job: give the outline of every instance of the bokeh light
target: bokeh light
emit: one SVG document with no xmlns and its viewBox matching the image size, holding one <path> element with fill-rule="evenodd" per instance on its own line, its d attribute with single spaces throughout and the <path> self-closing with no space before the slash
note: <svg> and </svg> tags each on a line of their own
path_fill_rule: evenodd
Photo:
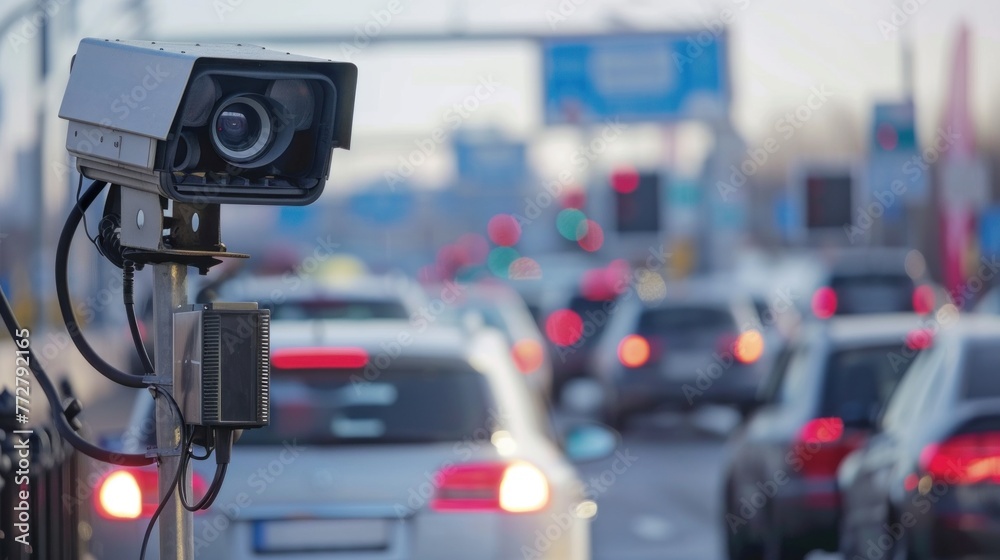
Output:
<svg viewBox="0 0 1000 560">
<path fill-rule="evenodd" d="M 642 269 L 637 275 L 636 288 L 637 293 L 641 301 L 645 303 L 657 303 L 665 298 L 667 294 L 667 289 L 666 284 L 661 275 L 646 269 Z"/>
<path fill-rule="evenodd" d="M 509 278 L 509 273 L 511 265 L 520 257 L 519 253 L 514 249 L 509 247 L 496 247 L 490 251 L 487 260 L 487 266 L 494 275 L 503 278 Z"/>
<path fill-rule="evenodd" d="M 589 252 L 596 252 L 603 246 L 604 240 L 604 235 L 603 230 L 597 222 L 588 219 L 583 222 L 580 227 L 581 229 L 585 228 L 583 235 L 579 238 L 578 243 L 580 247 Z"/>
<path fill-rule="evenodd" d="M 637 335 L 629 335 L 622 340 L 618 347 L 618 353 L 619 359 L 624 366 L 633 368 L 640 367 L 646 364 L 650 356 L 650 346 L 647 340 L 641 336 Z"/>
<path fill-rule="evenodd" d="M 567 309 L 562 309 L 554 312 L 547 317 L 545 324 L 545 328 L 546 334 L 551 341 L 556 344 L 562 346 L 570 346 L 578 342 L 581 338 L 583 334 L 583 322 L 580 316 L 574 311 Z"/>
<path fill-rule="evenodd" d="M 560 203 L 564 208 L 582 210 L 586 204 L 586 192 L 580 188 L 573 188 L 565 192 L 560 199 Z"/>
<path fill-rule="evenodd" d="M 456 244 L 462 251 L 464 264 L 470 265 L 481 264 L 485 262 L 490 249 L 488 241 L 484 236 L 474 233 L 466 233 L 459 237 Z"/>
<path fill-rule="evenodd" d="M 619 193 L 626 194 L 635 191 L 638 186 L 640 177 L 638 172 L 635 168 L 629 167 L 622 167 L 615 170 L 611 176 L 611 185 L 613 189 Z"/>
<path fill-rule="evenodd" d="M 582 227 L 587 219 L 585 214 L 578 209 L 568 208 L 559 212 L 556 219 L 556 227 L 560 234 L 566 239 L 572 241 L 579 241 L 586 232 L 586 227 Z"/>
<path fill-rule="evenodd" d="M 739 362 L 746 364 L 754 363 L 763 355 L 764 349 L 764 339 L 761 333 L 755 329 L 750 329 L 740 334 L 735 343 L 733 349 L 734 355 Z"/>
<path fill-rule="evenodd" d="M 509 214 L 499 214 L 492 217 L 488 223 L 487 229 L 490 240 L 497 245 L 509 247 L 514 245 L 519 241 L 521 234 L 521 228 L 515 217 Z"/>
<path fill-rule="evenodd" d="M 530 279 L 542 279 L 542 269 L 538 262 L 529 257 L 520 257 L 515 260 L 509 265 L 508 272 L 509 279 L 517 279 L 521 280 Z"/>
</svg>

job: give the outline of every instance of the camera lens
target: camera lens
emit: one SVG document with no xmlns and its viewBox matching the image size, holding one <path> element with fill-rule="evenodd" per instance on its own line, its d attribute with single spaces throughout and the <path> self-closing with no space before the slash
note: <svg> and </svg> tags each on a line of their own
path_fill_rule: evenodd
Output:
<svg viewBox="0 0 1000 560">
<path fill-rule="evenodd" d="M 217 151 L 227 159 L 239 163 L 249 162 L 264 154 L 271 142 L 273 129 L 269 110 L 258 100 L 250 97 L 240 97 L 222 102 L 217 109 L 213 120 L 212 139 Z"/>
<path fill-rule="evenodd" d="M 221 112 L 216 122 L 216 129 L 221 144 L 231 150 L 238 152 L 251 148 L 260 136 L 261 128 L 260 118 L 256 111 L 244 103 L 236 103 L 227 107 L 225 111 Z"/>
</svg>

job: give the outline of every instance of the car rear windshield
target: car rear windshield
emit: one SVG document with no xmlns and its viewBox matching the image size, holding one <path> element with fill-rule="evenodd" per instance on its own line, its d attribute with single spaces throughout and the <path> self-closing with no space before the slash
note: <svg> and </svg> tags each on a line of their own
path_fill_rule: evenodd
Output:
<svg viewBox="0 0 1000 560">
<path fill-rule="evenodd" d="M 836 313 L 840 315 L 895 312 L 913 312 L 913 299 L 914 283 L 908 276 L 891 274 L 871 275 L 853 275 L 837 276 L 832 279 L 831 286 L 837 296 Z"/>
<path fill-rule="evenodd" d="M 333 371 L 274 372 L 271 381 L 271 418 L 269 427 L 244 432 L 239 444 L 276 445 L 293 437 L 303 443 L 317 445 L 416 443 L 462 441 L 491 428 L 485 379 L 477 371 L 451 366 L 433 368 L 376 370 L 372 381 L 367 381 L 362 370 Z"/>
<path fill-rule="evenodd" d="M 386 319 L 409 319 L 410 315 L 407 310 L 400 302 L 381 300 L 312 300 L 277 303 L 273 302 L 263 305 L 272 310 L 272 320 L 351 320 Z"/>
<path fill-rule="evenodd" d="M 703 342 L 714 343 L 719 335 L 735 333 L 736 325 L 731 312 L 727 309 L 711 307 L 671 307 L 645 311 L 641 315 L 638 328 L 639 334 L 654 337 L 658 337 L 685 344 Z"/>
<path fill-rule="evenodd" d="M 827 362 L 822 415 L 842 418 L 847 423 L 867 423 L 885 404 L 909 367 L 916 353 L 910 351 L 904 352 L 901 344 L 847 349 L 832 352 Z"/>
<path fill-rule="evenodd" d="M 975 399 L 1000 397 L 1000 371 L 996 368 L 1000 361 L 1000 346 L 989 343 L 973 343 L 967 348 L 963 367 L 964 389 L 963 394 L 966 399 Z"/>
<path fill-rule="evenodd" d="M 599 334 L 603 332 L 608 323 L 608 309 L 612 300 L 591 300 L 581 296 L 575 296 L 570 300 L 569 308 L 576 313 L 585 324 L 588 323 L 593 327 L 595 333 L 582 337 L 583 345 L 588 345 L 593 343 L 599 339 Z"/>
</svg>

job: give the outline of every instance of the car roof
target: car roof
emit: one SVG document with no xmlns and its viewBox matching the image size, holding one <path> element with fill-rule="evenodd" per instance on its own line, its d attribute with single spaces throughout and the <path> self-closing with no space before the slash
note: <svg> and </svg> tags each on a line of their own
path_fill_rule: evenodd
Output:
<svg viewBox="0 0 1000 560">
<path fill-rule="evenodd" d="M 664 297 L 658 301 L 647 303 L 646 307 L 652 308 L 677 307 L 688 305 L 701 305 L 717 307 L 725 307 L 737 302 L 750 304 L 751 300 L 748 291 L 733 286 L 733 284 L 717 277 L 705 277 L 667 283 Z"/>
<path fill-rule="evenodd" d="M 884 314 L 840 315 L 824 320 L 821 324 L 830 340 L 836 345 L 863 345 L 871 343 L 881 343 L 893 341 L 902 343 L 906 335 L 927 324 L 928 318 L 915 313 L 886 313 Z"/>
<path fill-rule="evenodd" d="M 831 254 L 829 260 L 831 273 L 835 276 L 846 276 L 868 274 L 893 274 L 906 275 L 905 261 L 910 249 L 883 247 L 865 247 L 859 248 L 841 249 Z"/>
<path fill-rule="evenodd" d="M 955 321 L 942 324 L 940 329 L 942 337 L 967 341 L 1000 341 L 1000 316 L 976 313 L 964 313 Z"/>
<path fill-rule="evenodd" d="M 357 322 L 330 320 L 310 321 L 275 321 L 271 328 L 271 350 L 304 347 L 352 347 L 365 349 L 371 356 L 385 354 L 392 357 L 467 360 L 469 333 L 459 327 L 436 325 L 419 328 L 405 320 L 372 320 Z"/>
<path fill-rule="evenodd" d="M 367 276 L 343 282 L 334 283 L 303 277 L 272 277 L 241 277 L 228 282 L 219 289 L 220 296 L 229 299 L 240 298 L 272 300 L 278 295 L 287 300 L 300 300 L 330 298 L 345 299 L 369 299 L 403 301 L 420 291 L 402 279 L 386 276 Z"/>
</svg>

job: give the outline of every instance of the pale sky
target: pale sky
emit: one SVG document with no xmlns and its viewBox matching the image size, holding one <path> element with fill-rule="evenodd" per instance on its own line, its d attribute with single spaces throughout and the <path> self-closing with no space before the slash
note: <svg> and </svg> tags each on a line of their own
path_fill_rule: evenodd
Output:
<svg viewBox="0 0 1000 560">
<path fill-rule="evenodd" d="M 293 33 L 350 32 L 375 20 L 373 14 L 398 1 L 399 10 L 378 33 L 498 30 L 569 33 L 637 29 L 708 29 L 729 13 L 734 125 L 751 146 L 769 136 L 781 114 L 805 102 L 812 87 L 825 87 L 835 93 L 795 149 L 848 151 L 864 145 L 872 101 L 898 99 L 903 93 L 899 35 L 913 40 L 915 93 L 922 136 L 929 138 L 938 125 L 958 23 L 965 21 L 972 31 L 972 105 L 981 136 L 991 136 L 1000 115 L 1000 77 L 993 55 L 1000 50 L 1000 3 L 993 0 L 711 0 L 506 0 L 364 0 L 338 1 L 196 0 L 149 0 L 152 24 L 146 38 L 188 36 L 210 41 L 221 35 L 276 48 L 286 48 L 266 38 Z M 469 95 L 482 77 L 489 76 L 501 85 L 464 124 L 471 127 L 493 127 L 537 145 L 531 156 L 543 175 L 559 167 L 557 161 L 580 139 L 571 132 L 542 130 L 539 54 L 531 43 L 446 43 L 398 46 L 371 46 L 349 56 L 360 67 L 354 150 L 335 154 L 332 190 L 380 180 L 384 169 L 412 149 L 412 143 L 443 124 L 443 113 Z M 131 0 L 78 0 L 79 29 L 58 28 L 62 51 L 57 55 L 46 98 L 32 82 L 32 42 L 16 47 L 8 35 L 0 45 L 0 86 L 3 112 L 0 118 L 0 199 L 11 188 L 14 151 L 34 136 L 33 99 L 47 100 L 51 140 L 45 161 L 59 159 L 66 125 L 54 117 L 63 88 L 70 55 L 81 36 L 116 37 L 136 36 L 134 19 L 121 15 Z M 664 151 L 645 142 L 658 134 L 635 126 L 629 149 L 614 158 L 638 151 L 646 158 L 661 157 Z M 452 159 L 444 150 L 420 171 L 425 182 L 441 181 L 451 173 Z M 286 49 L 343 60 L 343 45 L 296 45 Z M 6 0 L 0 8 L 0 19 L 12 6 L 29 0 Z M 896 7 L 899 33 L 888 30 Z M 561 5 L 566 19 L 552 22 Z"/>
</svg>

